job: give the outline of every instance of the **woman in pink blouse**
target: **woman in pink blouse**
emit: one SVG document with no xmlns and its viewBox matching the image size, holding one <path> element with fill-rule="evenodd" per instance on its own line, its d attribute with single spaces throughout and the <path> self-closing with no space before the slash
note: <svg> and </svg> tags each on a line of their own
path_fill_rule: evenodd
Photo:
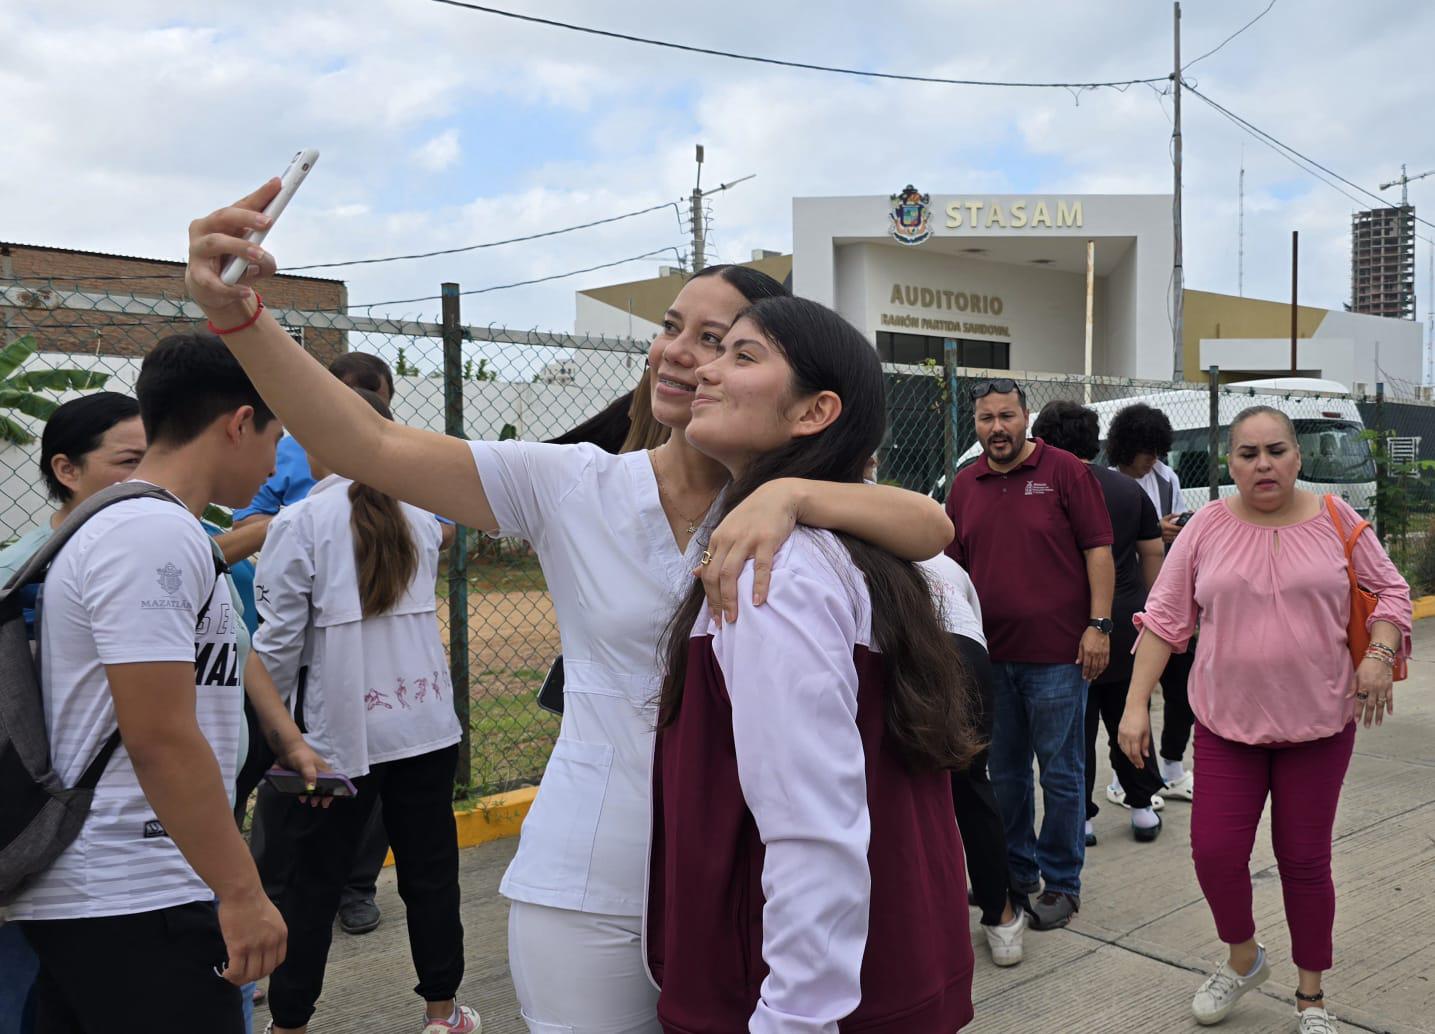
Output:
<svg viewBox="0 0 1435 1034">
<path fill-rule="evenodd" d="M 1199 509 L 1175 543 L 1136 623 L 1141 630 L 1128 699 L 1119 734 L 1120 747 L 1137 763 L 1150 748 L 1149 696 L 1172 652 L 1184 650 L 1199 621 L 1201 628 L 1189 689 L 1196 720 L 1195 751 L 1203 787 L 1192 808 L 1192 850 L 1197 876 L 1230 958 L 1198 989 L 1191 1006 L 1198 1023 L 1223 1021 L 1242 995 L 1269 978 L 1265 949 L 1255 939 L 1249 859 L 1267 796 L 1272 801 L 1272 836 L 1299 979 L 1297 1013 L 1300 1034 L 1334 1034 L 1336 1028 L 1324 1007 L 1321 974 L 1331 967 L 1335 894 L 1331 876 L 1332 832 L 1339 792 L 1352 753 L 1357 722 L 1379 725 L 1393 710 L 1392 674 L 1397 658 L 1409 655 L 1411 607 L 1408 588 L 1372 533 L 1361 535 L 1353 556 L 1360 583 L 1380 598 L 1370 625 L 1372 644 L 1358 668 L 1352 662 L 1347 639 L 1350 593 L 1343 542 L 1321 496 L 1294 488 L 1302 460 L 1293 427 L 1286 414 L 1261 405 L 1241 412 L 1231 426 L 1229 467 L 1239 494 Z M 1360 518 L 1339 498 L 1334 502 L 1349 531 Z"/>
</svg>

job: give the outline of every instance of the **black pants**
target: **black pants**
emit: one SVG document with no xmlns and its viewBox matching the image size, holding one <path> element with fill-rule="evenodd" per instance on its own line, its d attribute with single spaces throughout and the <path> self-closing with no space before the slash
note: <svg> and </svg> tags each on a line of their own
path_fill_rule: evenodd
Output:
<svg viewBox="0 0 1435 1034">
<path fill-rule="evenodd" d="M 961 835 L 974 898 L 982 912 L 981 923 L 989 925 L 999 924 L 1010 893 L 1004 826 L 988 775 L 988 750 L 984 747 L 967 769 L 952 774 L 953 797 L 957 823 Z M 993 719 L 991 665 L 985 648 L 970 638 L 955 636 L 978 694 L 973 703 L 983 741 L 990 741 Z"/>
<path fill-rule="evenodd" d="M 295 862 L 292 841 L 282 836 L 271 836 L 268 831 L 282 821 L 282 816 L 293 803 L 266 783 L 261 783 L 257 791 L 253 821 L 250 832 L 250 848 L 262 877 L 266 894 L 276 900 Z M 351 858 L 340 902 L 340 908 L 359 902 L 370 902 L 375 898 L 377 878 L 389 851 L 389 839 L 380 809 L 374 808 Z"/>
<path fill-rule="evenodd" d="M 1160 746 L 1160 756 L 1167 761 L 1180 761 L 1190 740 L 1195 720 L 1188 698 L 1188 680 L 1194 662 L 1195 646 L 1193 642 L 1185 653 L 1173 653 L 1160 680 L 1164 702 L 1163 723 Z"/>
<path fill-rule="evenodd" d="M 276 811 L 286 808 L 285 798 L 262 781 L 263 775 L 275 762 L 275 756 L 268 746 L 251 707 L 246 699 L 245 714 L 249 727 L 249 753 L 237 779 L 235 817 L 241 828 L 251 793 L 258 789 L 250 835 L 250 850 L 262 872 L 267 870 L 274 874 L 271 882 L 265 882 L 265 892 L 275 899 L 292 865 L 292 858 L 285 856 L 290 843 L 285 839 L 272 840 L 266 833 Z M 353 903 L 373 900 L 376 892 L 376 881 L 388 852 L 388 841 L 379 809 L 373 809 L 372 816 L 354 856 L 341 900 L 341 908 Z M 262 862 L 266 853 L 272 855 L 267 866 Z"/>
<path fill-rule="evenodd" d="M 1109 683 L 1094 683 L 1089 687 L 1086 714 L 1086 767 L 1087 819 L 1094 818 L 1100 811 L 1094 800 L 1096 773 L 1096 746 L 1099 722 L 1104 722 L 1108 736 L 1108 743 L 1112 765 L 1126 795 L 1126 803 L 1133 808 L 1150 807 L 1152 794 L 1159 792 L 1165 786 L 1152 756 L 1148 755 L 1142 768 L 1136 768 L 1120 748 L 1118 742 L 1118 731 L 1126 703 L 1128 683 L 1122 681 Z"/>
<path fill-rule="evenodd" d="M 369 775 L 355 779 L 357 797 L 337 800 L 327 809 L 312 808 L 289 796 L 282 800 L 267 831 L 271 844 L 283 837 L 291 863 L 284 873 L 265 872 L 274 857 L 266 849 L 260 874 L 267 887 L 279 876 L 282 885 L 275 901 L 289 929 L 287 960 L 270 977 L 268 1001 L 276 1026 L 296 1028 L 308 1023 L 321 992 L 334 921 L 353 857 L 372 814 L 378 807 L 395 855 L 398 892 L 406 905 L 410 950 L 419 979 L 415 991 L 429 1003 L 454 998 L 464 972 L 463 931 L 459 913 L 458 852 L 452 800 L 458 745 L 411 758 L 375 765 Z"/>
<path fill-rule="evenodd" d="M 123 1031 L 188 1034 L 198 1031 L 217 1034 L 244 1034 L 240 989 L 214 973 L 228 959 L 214 903 L 205 901 L 123 916 L 22 922 L 20 926 L 41 961 L 35 988 L 36 1034 L 107 1034 Z"/>
</svg>

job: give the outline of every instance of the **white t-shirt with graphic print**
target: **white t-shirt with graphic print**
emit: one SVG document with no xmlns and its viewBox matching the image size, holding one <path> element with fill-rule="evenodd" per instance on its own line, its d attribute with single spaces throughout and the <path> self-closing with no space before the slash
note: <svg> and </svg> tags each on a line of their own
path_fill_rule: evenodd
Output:
<svg viewBox="0 0 1435 1034">
<path fill-rule="evenodd" d="M 118 502 L 90 519 L 56 556 L 43 587 L 38 633 L 44 706 L 54 765 L 64 784 L 73 786 L 117 725 L 104 665 L 182 661 L 196 664 L 196 715 L 201 731 L 213 749 L 226 787 L 234 784 L 242 711 L 235 614 L 226 582 L 218 580 L 210 540 L 194 516 L 172 501 L 146 498 Z M 134 914 L 212 898 L 214 893 L 191 868 L 148 804 L 123 743 L 112 756 L 97 786 L 92 809 L 79 835 L 50 868 L 29 884 L 9 909 L 11 920 L 45 920 Z"/>
</svg>

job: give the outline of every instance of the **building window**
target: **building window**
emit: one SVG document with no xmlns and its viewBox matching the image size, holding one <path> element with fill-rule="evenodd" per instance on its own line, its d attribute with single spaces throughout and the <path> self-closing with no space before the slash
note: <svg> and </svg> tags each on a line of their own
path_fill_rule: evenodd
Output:
<svg viewBox="0 0 1435 1034">
<path fill-rule="evenodd" d="M 946 348 L 950 345 L 956 346 L 958 366 L 993 369 L 1010 369 L 1010 342 L 963 339 L 949 339 L 926 335 L 884 332 L 876 333 L 876 344 L 880 359 L 884 362 L 918 365 L 929 359 L 942 364 Z"/>
<path fill-rule="evenodd" d="M 302 347 L 306 346 L 305 335 L 306 327 L 290 325 L 281 323 L 281 328 L 287 333 Z"/>
</svg>

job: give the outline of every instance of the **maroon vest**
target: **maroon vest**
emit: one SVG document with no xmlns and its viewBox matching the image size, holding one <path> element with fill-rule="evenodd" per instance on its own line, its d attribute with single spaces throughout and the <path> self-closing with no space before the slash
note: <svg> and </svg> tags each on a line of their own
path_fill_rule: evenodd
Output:
<svg viewBox="0 0 1435 1034">
<path fill-rule="evenodd" d="M 762 955 L 764 897 L 761 884 L 765 848 L 738 784 L 730 701 L 709 635 L 690 639 L 687 681 L 677 722 L 658 731 L 654 769 L 653 832 L 647 919 L 647 951 L 652 974 L 662 987 L 657 1013 L 665 1031 L 675 1034 L 746 1032 L 768 969 Z M 839 1026 L 841 1031 L 950 1034 L 970 1021 L 973 960 L 962 846 L 956 826 L 948 773 L 909 773 L 884 726 L 885 673 L 881 656 L 858 646 L 854 656 L 859 678 L 857 723 L 864 750 L 871 835 L 868 857 L 871 879 L 869 931 L 861 969 L 861 1003 Z"/>
</svg>

